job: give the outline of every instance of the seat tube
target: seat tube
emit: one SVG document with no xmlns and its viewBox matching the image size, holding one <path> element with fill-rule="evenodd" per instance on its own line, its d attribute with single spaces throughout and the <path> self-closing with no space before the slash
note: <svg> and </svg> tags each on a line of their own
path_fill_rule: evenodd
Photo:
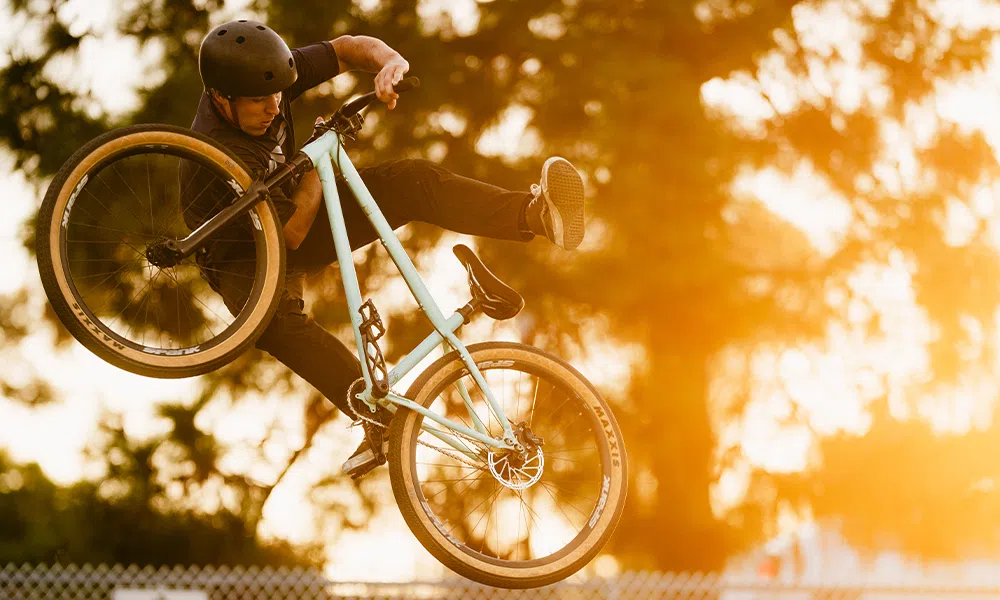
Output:
<svg viewBox="0 0 1000 600">
<path fill-rule="evenodd" d="M 322 184 L 323 192 L 343 285 L 348 306 L 348 311 L 358 352 L 358 356 L 367 388 L 371 389 L 372 381 L 365 357 L 365 352 L 360 330 L 362 323 L 360 311 L 362 300 L 345 221 L 336 182 L 336 178 L 330 154 L 322 154 L 318 159 L 317 170 Z"/>
</svg>

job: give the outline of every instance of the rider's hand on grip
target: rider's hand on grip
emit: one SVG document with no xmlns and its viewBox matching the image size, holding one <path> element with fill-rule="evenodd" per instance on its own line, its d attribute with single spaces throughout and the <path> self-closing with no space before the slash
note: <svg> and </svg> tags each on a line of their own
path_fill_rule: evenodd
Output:
<svg viewBox="0 0 1000 600">
<path fill-rule="evenodd" d="M 396 93 L 402 93 L 420 87 L 420 80 L 416 77 L 406 77 L 396 84 L 395 84 L 393 88 Z"/>
</svg>

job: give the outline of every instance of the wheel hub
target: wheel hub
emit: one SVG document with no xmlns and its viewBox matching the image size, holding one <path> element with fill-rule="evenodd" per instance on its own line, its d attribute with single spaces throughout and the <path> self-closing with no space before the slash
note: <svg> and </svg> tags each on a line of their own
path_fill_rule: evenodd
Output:
<svg viewBox="0 0 1000 600">
<path fill-rule="evenodd" d="M 180 261 L 182 257 L 176 249 L 172 247 L 175 243 L 173 240 L 162 239 L 147 246 L 145 255 L 149 263 L 154 266 L 161 268 L 169 268 L 177 265 Z"/>
</svg>

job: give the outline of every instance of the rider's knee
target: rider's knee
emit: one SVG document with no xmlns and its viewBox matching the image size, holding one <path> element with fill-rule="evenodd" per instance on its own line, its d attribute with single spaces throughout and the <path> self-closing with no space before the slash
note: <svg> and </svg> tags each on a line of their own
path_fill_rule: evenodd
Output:
<svg viewBox="0 0 1000 600">
<path fill-rule="evenodd" d="M 281 299 L 278 307 L 271 320 L 258 339 L 255 345 L 258 349 L 266 351 L 272 354 L 285 348 L 295 345 L 308 329 L 309 316 L 304 312 L 304 303 L 300 298 L 286 298 Z"/>
</svg>

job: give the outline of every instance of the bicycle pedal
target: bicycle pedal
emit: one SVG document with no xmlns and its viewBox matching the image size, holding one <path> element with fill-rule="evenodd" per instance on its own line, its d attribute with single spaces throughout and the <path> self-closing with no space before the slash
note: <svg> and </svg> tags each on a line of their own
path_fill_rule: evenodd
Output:
<svg viewBox="0 0 1000 600">
<path fill-rule="evenodd" d="M 385 333 L 385 328 L 379 314 L 370 298 L 358 309 L 362 319 L 359 329 L 362 339 L 366 364 L 373 383 L 372 395 L 377 398 L 385 398 L 389 391 L 388 372 L 385 364 L 384 357 L 377 342 Z"/>
<path fill-rule="evenodd" d="M 373 302 L 369 299 L 359 308 L 359 312 L 362 318 L 362 322 L 360 327 L 363 337 L 366 333 L 374 340 L 378 340 L 385 334 L 385 328 L 380 316 Z"/>
</svg>

